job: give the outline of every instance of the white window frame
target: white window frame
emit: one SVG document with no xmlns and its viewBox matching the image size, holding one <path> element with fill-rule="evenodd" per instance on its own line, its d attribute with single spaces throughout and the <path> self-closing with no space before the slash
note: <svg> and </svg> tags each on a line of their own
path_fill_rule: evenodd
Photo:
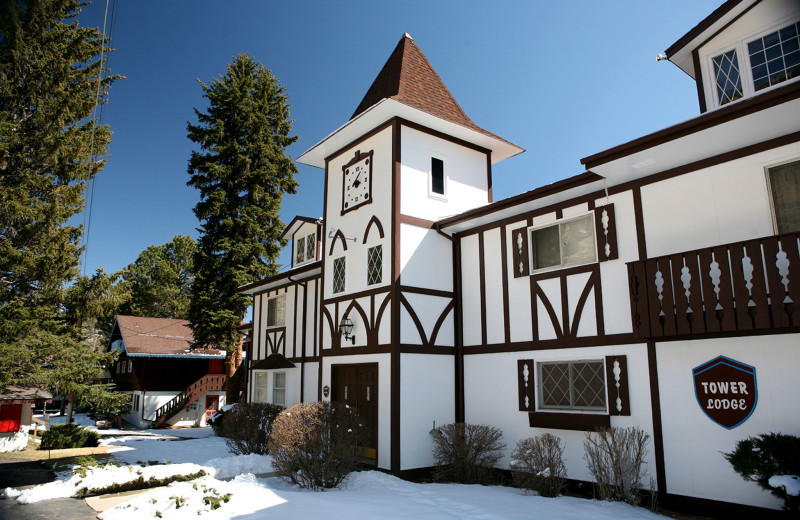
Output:
<svg viewBox="0 0 800 520">
<path fill-rule="evenodd" d="M 448 187 L 447 162 L 444 156 L 430 152 L 430 157 L 428 167 L 427 179 L 428 185 L 428 197 L 442 201 L 447 201 Z M 443 189 L 443 193 L 437 193 L 433 191 L 433 161 L 434 159 L 442 161 Z"/>
<path fill-rule="evenodd" d="M 265 371 L 254 371 L 253 373 L 252 398 L 254 403 L 269 403 L 269 372 Z M 259 400 L 259 390 L 263 390 L 263 400 Z M 259 383 L 263 376 L 263 389 L 259 384 Z"/>
<path fill-rule="evenodd" d="M 347 290 L 347 261 L 345 255 L 341 255 L 331 259 L 331 277 L 330 275 L 331 283 L 330 289 L 332 294 L 344 294 Z M 343 287 L 341 291 L 335 291 L 335 263 L 339 260 L 344 261 L 344 274 Z"/>
<path fill-rule="evenodd" d="M 779 30 L 793 23 L 799 22 L 796 13 L 773 24 L 765 29 L 749 33 L 737 40 L 728 42 L 712 51 L 705 53 L 704 58 L 706 73 L 703 83 L 706 94 L 706 100 L 710 99 L 714 105 L 708 107 L 713 109 L 724 107 L 748 98 L 756 93 L 752 73 L 748 44 L 755 40 L 768 34 Z M 716 91 L 716 83 L 714 73 L 713 58 L 732 49 L 736 49 L 737 59 L 739 63 L 743 93 L 743 97 L 720 106 Z M 800 76 L 779 83 L 759 90 L 758 94 L 777 88 L 796 81 L 800 81 Z"/>
<path fill-rule="evenodd" d="M 271 328 L 282 327 L 285 325 L 286 307 L 286 294 L 279 294 L 267 298 L 265 305 L 265 328 Z M 276 303 L 276 305 L 282 305 L 283 309 L 281 314 L 279 306 L 276 310 L 276 320 L 274 323 L 270 323 L 270 319 L 269 306 L 272 301 L 278 302 L 280 300 L 280 304 Z M 283 319 L 279 320 L 282 314 Z"/>
<path fill-rule="evenodd" d="M 775 206 L 773 194 L 773 189 L 770 174 L 770 169 L 771 169 L 800 161 L 800 155 L 791 159 L 771 164 L 765 165 L 764 168 L 765 179 L 767 185 L 771 216 L 773 227 L 773 232 L 777 235 L 781 233 L 778 228 L 777 217 L 777 212 Z"/>
<path fill-rule="evenodd" d="M 299 266 L 312 262 L 316 260 L 316 232 L 312 232 L 301 236 L 295 235 L 294 244 L 294 249 L 293 266 Z M 314 253 L 311 257 L 307 256 L 308 248 L 307 244 L 310 238 L 314 246 Z M 298 254 L 300 239 L 303 243 L 303 260 L 298 261 Z"/>
<path fill-rule="evenodd" d="M 272 394 L 270 398 L 271 403 L 277 405 L 281 406 L 286 407 L 287 378 L 287 374 L 284 370 L 280 372 L 273 372 L 272 377 L 272 384 L 271 386 Z M 283 402 L 278 402 L 276 399 L 276 394 L 278 390 L 283 390 Z M 281 379 L 277 376 L 282 376 L 283 382 L 283 387 L 281 388 L 277 386 L 278 380 Z"/>
<path fill-rule="evenodd" d="M 385 261 L 384 263 L 385 257 L 383 250 L 383 242 L 375 242 L 365 247 L 364 266 L 365 266 L 364 273 L 364 283 L 366 287 L 374 287 L 382 285 L 385 279 L 384 273 Z M 369 283 L 369 273 L 370 269 L 369 264 L 369 251 L 376 247 L 381 247 L 381 280 L 372 284 Z"/>
<path fill-rule="evenodd" d="M 559 219 L 549 223 L 535 226 L 527 227 L 528 241 L 529 269 L 531 274 L 535 274 L 589 264 L 597 262 L 597 241 L 594 212 L 590 212 L 582 214 Z M 563 264 L 563 254 L 561 244 L 561 225 L 588 217 L 591 219 L 591 229 L 593 240 L 593 258 L 571 263 Z M 535 265 L 533 232 L 552 227 L 557 226 L 559 230 L 559 252 L 561 263 L 558 265 L 545 267 L 536 269 Z"/>
<path fill-rule="evenodd" d="M 536 395 L 536 410 L 543 412 L 579 413 L 598 414 L 608 414 L 608 382 L 606 376 L 606 361 L 603 357 L 587 359 L 560 359 L 536 361 L 535 374 L 536 379 L 535 383 Z M 604 407 L 582 407 L 570 405 L 568 406 L 546 406 L 543 402 L 545 394 L 543 388 L 542 366 L 547 365 L 568 364 L 572 365 L 578 363 L 600 363 L 602 367 L 603 386 L 602 393 L 604 403 Z M 573 388 L 571 380 L 570 382 L 570 391 Z"/>
</svg>

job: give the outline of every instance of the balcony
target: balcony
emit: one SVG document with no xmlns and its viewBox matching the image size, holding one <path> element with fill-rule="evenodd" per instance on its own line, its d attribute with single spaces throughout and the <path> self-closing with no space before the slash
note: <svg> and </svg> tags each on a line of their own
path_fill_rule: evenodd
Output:
<svg viewBox="0 0 800 520">
<path fill-rule="evenodd" d="M 800 233 L 791 233 L 669 255 L 628 263 L 633 331 L 638 337 L 655 339 L 732 332 L 755 332 L 776 329 L 800 328 Z"/>
</svg>

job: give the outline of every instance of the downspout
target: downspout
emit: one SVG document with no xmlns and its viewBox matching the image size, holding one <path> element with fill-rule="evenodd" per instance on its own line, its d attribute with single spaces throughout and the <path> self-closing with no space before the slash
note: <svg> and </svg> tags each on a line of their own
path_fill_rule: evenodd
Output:
<svg viewBox="0 0 800 520">
<path fill-rule="evenodd" d="M 144 416 L 145 412 L 146 405 L 145 407 L 146 399 L 146 377 L 147 357 L 143 357 L 142 382 L 141 386 L 142 388 L 142 398 L 140 408 L 141 422 L 146 421 Z"/>
</svg>

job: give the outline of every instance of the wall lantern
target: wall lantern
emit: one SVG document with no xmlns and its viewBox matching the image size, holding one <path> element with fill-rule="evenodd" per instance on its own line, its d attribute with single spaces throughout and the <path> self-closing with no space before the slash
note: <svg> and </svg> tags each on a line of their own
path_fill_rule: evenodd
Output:
<svg viewBox="0 0 800 520">
<path fill-rule="evenodd" d="M 349 319 L 347 314 L 345 312 L 339 325 L 339 332 L 343 335 L 345 340 L 350 340 L 354 346 L 355 340 L 355 336 L 351 334 L 354 327 L 353 321 Z"/>
</svg>

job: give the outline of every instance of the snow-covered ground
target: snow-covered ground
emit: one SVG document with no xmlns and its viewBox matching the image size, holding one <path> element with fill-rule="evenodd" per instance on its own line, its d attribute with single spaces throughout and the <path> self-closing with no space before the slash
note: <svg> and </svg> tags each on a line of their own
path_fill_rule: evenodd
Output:
<svg viewBox="0 0 800 520">
<path fill-rule="evenodd" d="M 619 503 L 579 499 L 570 497 L 544 498 L 523 493 L 517 489 L 499 486 L 411 483 L 377 471 L 364 471 L 351 474 L 340 488 L 323 492 L 305 491 L 276 477 L 263 476 L 272 470 L 268 456 L 234 456 L 229 453 L 223 439 L 216 437 L 210 428 L 129 431 L 104 430 L 102 444 L 120 447 L 110 453 L 117 464 L 59 473 L 55 482 L 20 491 L 8 489 L 2 494 L 25 503 L 73 495 L 81 488 L 93 489 L 137 479 L 164 478 L 173 475 L 206 472 L 207 476 L 188 482 L 175 482 L 165 487 L 155 488 L 101 514 L 101 520 L 150 519 L 193 519 L 200 514 L 205 518 L 255 520 L 274 518 L 296 518 L 357 519 L 366 518 L 431 520 L 448 519 L 529 519 L 533 518 L 586 519 L 628 519 L 663 518 L 646 510 Z M 75 420 L 80 424 L 91 424 L 87 417 L 78 415 Z"/>
</svg>

